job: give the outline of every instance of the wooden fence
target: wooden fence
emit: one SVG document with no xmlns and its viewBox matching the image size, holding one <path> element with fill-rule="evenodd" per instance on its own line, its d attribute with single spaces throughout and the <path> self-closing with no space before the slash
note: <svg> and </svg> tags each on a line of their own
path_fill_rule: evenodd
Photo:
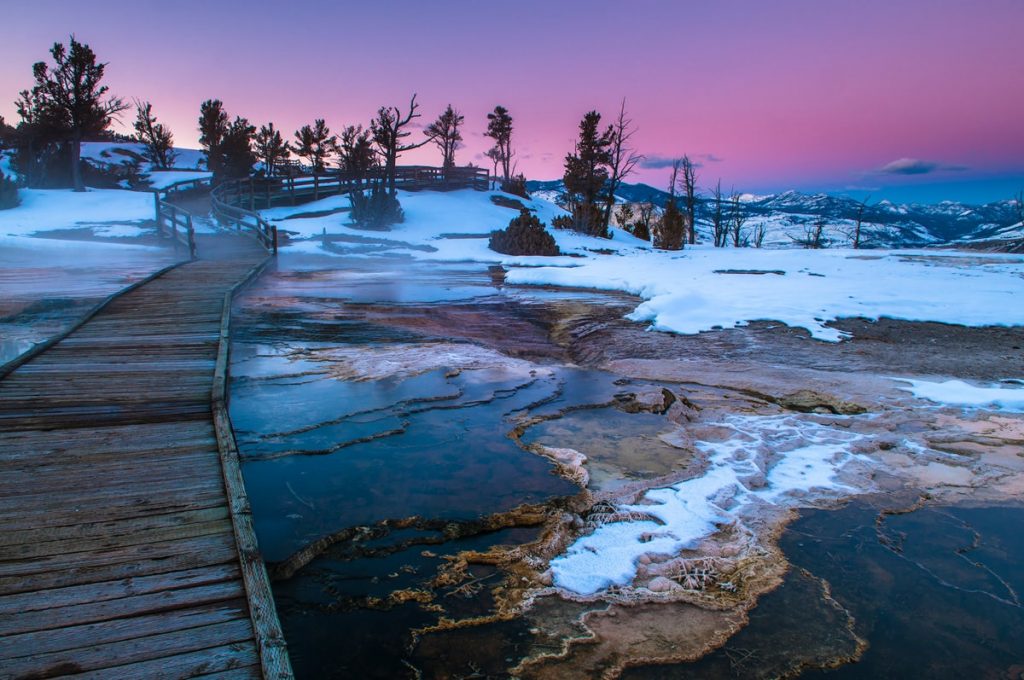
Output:
<svg viewBox="0 0 1024 680">
<path fill-rule="evenodd" d="M 156 221 L 158 233 L 172 239 L 176 248 L 181 246 L 187 249 L 190 259 L 195 260 L 197 255 L 193 218 L 191 213 L 162 198 L 160 192 L 154 192 Z"/>
<path fill-rule="evenodd" d="M 214 188 L 211 194 L 212 212 L 220 221 L 251 232 L 271 252 L 277 253 L 278 239 L 276 227 L 263 219 L 257 211 L 283 205 L 297 205 L 329 196 L 367 190 L 385 181 L 383 169 L 375 169 L 365 175 L 356 175 L 336 170 L 317 175 L 295 175 L 293 171 L 278 176 L 248 178 L 226 182 Z M 441 168 L 426 166 L 404 166 L 396 168 L 395 187 L 411 191 L 426 189 L 449 190 L 468 188 L 486 191 L 489 187 L 489 174 L 485 168 Z"/>
</svg>

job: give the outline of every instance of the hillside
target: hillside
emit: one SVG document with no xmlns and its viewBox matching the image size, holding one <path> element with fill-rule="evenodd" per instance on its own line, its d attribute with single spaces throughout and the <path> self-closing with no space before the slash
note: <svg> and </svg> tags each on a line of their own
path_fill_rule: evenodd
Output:
<svg viewBox="0 0 1024 680">
<path fill-rule="evenodd" d="M 1019 220 L 1013 200 L 1006 200 L 979 206 L 949 201 L 936 204 L 899 204 L 883 201 L 868 206 L 863 216 L 862 239 L 867 247 L 916 247 L 951 244 L 963 245 L 984 244 L 1007 250 L 1024 238 L 1024 226 Z M 747 230 L 763 223 L 767 229 L 765 245 L 779 247 L 789 245 L 804 237 L 808 228 L 821 217 L 827 218 L 826 235 L 832 246 L 849 244 L 860 203 L 848 197 L 787 191 L 783 193 L 765 196 L 743 195 L 741 200 L 747 220 Z M 668 201 L 669 193 L 644 184 L 624 184 L 617 193 L 618 202 L 652 202 L 661 207 Z M 561 203 L 564 189 L 561 180 L 528 182 L 528 188 L 535 196 Z M 698 237 L 705 241 L 711 239 L 710 204 L 706 195 L 697 206 Z"/>
</svg>

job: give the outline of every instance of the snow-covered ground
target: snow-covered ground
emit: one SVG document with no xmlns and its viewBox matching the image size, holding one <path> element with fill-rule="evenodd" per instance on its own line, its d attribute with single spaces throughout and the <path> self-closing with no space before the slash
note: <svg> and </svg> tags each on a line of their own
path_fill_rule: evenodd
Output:
<svg viewBox="0 0 1024 680">
<path fill-rule="evenodd" d="M 627 291 L 645 299 L 630 316 L 659 330 L 688 333 L 738 326 L 756 320 L 771 320 L 806 329 L 818 340 L 839 341 L 843 333 L 826 324 L 842 317 L 891 318 L 968 325 L 1024 325 L 1024 308 L 1019 299 L 1024 290 L 1024 257 L 930 250 L 774 249 L 718 249 L 704 245 L 674 252 L 656 251 L 647 243 L 615 228 L 612 240 L 595 239 L 564 231 L 550 230 L 565 256 L 551 258 L 506 256 L 487 249 L 487 233 L 506 226 L 517 212 L 494 204 L 490 198 L 500 192 L 453 191 L 449 192 L 398 192 L 407 219 L 386 233 L 356 229 L 345 212 L 289 219 L 289 215 L 336 211 L 347 206 L 347 198 L 335 196 L 302 206 L 264 211 L 264 215 L 293 236 L 285 251 L 361 254 L 371 243 L 375 254 L 391 253 L 431 260 L 503 263 L 508 269 L 506 280 L 512 284 L 554 285 Z M 522 201 L 546 224 L 564 211 L 546 200 Z"/>
<path fill-rule="evenodd" d="M 99 236 L 136 236 L 138 224 L 154 219 L 154 206 L 153 195 L 147 192 L 135 192 L 122 190 L 90 189 L 85 192 L 74 192 L 67 190 L 48 190 L 20 189 L 21 204 L 15 208 L 0 211 L 0 243 L 15 237 L 43 235 L 48 231 L 81 228 L 105 229 L 107 233 L 95 233 Z M 129 233 L 115 233 L 110 230 L 117 226 L 133 226 Z"/>
<path fill-rule="evenodd" d="M 1004 384 L 986 387 L 973 385 L 959 380 L 950 380 L 942 382 L 934 382 L 921 380 L 899 379 L 899 382 L 909 384 L 899 388 L 911 392 L 916 397 L 928 400 L 939 404 L 970 407 L 994 408 L 1006 411 L 1024 412 L 1024 386 Z"/>
<path fill-rule="evenodd" d="M 82 157 L 94 165 L 101 167 L 115 167 L 127 162 L 138 162 L 143 178 L 147 184 L 147 188 L 162 189 L 176 182 L 199 178 L 210 178 L 212 173 L 205 171 L 205 154 L 201 150 L 174 148 L 175 156 L 170 170 L 158 170 L 145 159 L 146 148 L 142 143 L 120 142 L 83 142 L 82 147 Z"/>
</svg>

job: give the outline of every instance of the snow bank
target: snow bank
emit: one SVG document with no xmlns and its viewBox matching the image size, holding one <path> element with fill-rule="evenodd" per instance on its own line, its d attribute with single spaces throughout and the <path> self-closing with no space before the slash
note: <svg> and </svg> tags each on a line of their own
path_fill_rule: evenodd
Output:
<svg viewBox="0 0 1024 680">
<path fill-rule="evenodd" d="M 20 189 L 21 204 L 14 208 L 0 212 L 0 236 L 26 236 L 52 230 L 84 227 L 113 222 L 140 222 L 154 219 L 153 195 L 147 192 L 92 189 L 78 193 L 68 190 L 48 190 Z"/>
<path fill-rule="evenodd" d="M 125 161 L 136 159 L 144 159 L 146 149 L 145 145 L 135 142 L 82 142 L 81 158 L 91 161 L 95 164 L 109 164 L 118 165 Z M 199 169 L 205 165 L 205 152 L 196 149 L 174 148 L 176 156 L 171 167 L 182 169 Z M 148 168 L 149 164 L 142 160 L 143 167 Z"/>
<path fill-rule="evenodd" d="M 755 320 L 771 320 L 806 329 L 818 340 L 839 341 L 844 334 L 826 324 L 842 317 L 889 318 L 979 326 L 1024 324 L 1024 306 L 1016 299 L 1024 289 L 1024 257 L 947 251 L 817 250 L 719 249 L 702 245 L 675 252 L 656 251 L 647 243 L 616 229 L 611 240 L 597 239 L 565 231 L 551 230 L 565 257 L 515 257 L 492 252 L 487 246 L 488 232 L 506 226 L 516 211 L 493 204 L 493 195 L 520 201 L 547 224 L 564 210 L 542 199 L 523 200 L 500 192 L 459 191 L 447 192 L 398 192 L 407 220 L 387 232 L 373 232 L 353 228 L 347 211 L 301 219 L 287 219 L 296 214 L 338 210 L 348 206 L 347 196 L 332 196 L 310 204 L 264 211 L 264 215 L 295 236 L 284 252 L 328 252 L 333 254 L 388 253 L 435 261 L 472 261 L 503 264 L 510 268 L 505 279 L 512 284 L 553 285 L 628 291 L 645 299 L 629 318 L 648 323 L 652 329 L 684 333 L 739 326 Z M 339 236 L 326 251 L 316 239 L 323 234 Z"/>
<path fill-rule="evenodd" d="M 150 185 L 150 189 L 163 189 L 175 183 L 195 179 L 207 179 L 212 177 L 212 173 L 204 171 L 151 171 L 146 174 L 146 178 Z"/>
<path fill-rule="evenodd" d="M 754 320 L 771 320 L 806 329 L 817 339 L 838 342 L 844 335 L 826 323 L 842 317 L 860 317 L 876 320 L 881 317 L 977 326 L 1024 324 L 1024 306 L 1017 300 L 1024 288 L 1021 278 L 1024 262 L 1021 258 L 993 258 L 987 267 L 963 260 L 938 258 L 936 252 L 872 251 L 870 257 L 854 250 L 800 250 L 718 249 L 700 245 L 678 253 L 637 252 L 635 257 L 591 257 L 573 269 L 549 267 L 511 270 L 505 279 L 511 284 L 542 284 L 624 290 L 647 299 L 630 316 L 632 320 L 649 322 L 652 329 L 688 333 L 739 326 Z"/>
<path fill-rule="evenodd" d="M 699 442 L 696 447 L 708 456 L 708 468 L 702 475 L 669 487 L 648 491 L 637 504 L 616 506 L 617 512 L 646 514 L 657 520 L 628 521 L 605 524 L 573 543 L 564 554 L 550 562 L 555 586 L 586 596 L 615 585 L 629 585 L 636 575 L 638 560 L 644 555 L 675 555 L 684 549 L 696 547 L 700 540 L 718 531 L 718 525 L 742 521 L 743 516 L 760 504 L 795 506 L 806 502 L 809 493 L 851 488 L 837 481 L 837 474 L 847 463 L 863 457 L 850 452 L 850 446 L 862 436 L 789 415 L 773 416 L 734 415 L 720 424 L 735 435 L 721 442 Z"/>
<path fill-rule="evenodd" d="M 1005 386 L 978 387 L 956 379 L 942 382 L 933 382 L 921 380 L 897 379 L 899 382 L 908 383 L 909 387 L 900 386 L 899 389 L 911 392 L 915 397 L 943 404 L 972 407 L 987 407 L 1016 412 L 1024 412 L 1024 388 Z"/>
</svg>

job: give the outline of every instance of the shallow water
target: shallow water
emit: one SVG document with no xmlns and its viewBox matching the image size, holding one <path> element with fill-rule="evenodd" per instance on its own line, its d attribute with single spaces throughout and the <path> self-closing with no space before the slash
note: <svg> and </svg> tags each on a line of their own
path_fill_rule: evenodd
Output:
<svg viewBox="0 0 1024 680">
<path fill-rule="evenodd" d="M 880 508 L 863 501 L 835 511 L 807 510 L 789 528 L 779 542 L 793 566 L 783 585 L 760 600 L 747 625 L 720 650 L 693 664 L 635 668 L 623 676 L 635 680 L 679 678 L 768 678 L 782 676 L 808 678 L 1017 678 L 1024 669 L 1024 611 L 1018 597 L 1024 590 L 1024 538 L 1019 531 L 1024 515 L 1022 507 L 928 507 L 904 514 L 884 516 L 877 526 Z M 866 641 L 866 650 L 856 663 L 842 663 L 853 651 L 851 632 Z M 836 606 L 828 606 L 818 580 L 829 585 Z"/>
<path fill-rule="evenodd" d="M 524 504 L 545 504 L 556 512 L 580 489 L 554 473 L 553 463 L 526 450 L 536 444 L 585 452 L 591 490 L 601 493 L 686 474 L 693 462 L 665 416 L 624 406 L 623 394 L 662 386 L 571 364 L 557 338 L 560 318 L 611 308 L 621 300 L 595 292 L 508 288 L 499 272 L 482 265 L 428 263 L 385 257 L 334 257 L 283 253 L 277 266 L 238 298 L 233 324 L 231 408 L 260 545 L 276 579 L 273 588 L 298 677 L 414 677 L 503 677 L 525 657 L 583 633 L 573 620 L 596 606 L 546 596 L 523 618 L 431 632 L 416 640 L 411 629 L 449 620 L 491 614 L 502 575 L 493 566 L 469 565 L 465 589 L 436 582 L 460 551 L 533 540 L 535 525 L 495 530 L 476 521 Z M 782 535 L 781 546 L 793 565 L 781 587 L 760 599 L 746 628 L 698 663 L 630 669 L 627 678 L 776 677 L 818 673 L 870 677 L 959 676 L 1005 677 L 1023 643 L 1020 612 L 1024 547 L 1009 527 L 1024 519 L 1019 510 L 931 508 L 877 520 L 881 506 L 857 501 L 838 511 L 807 511 Z M 688 393 L 708 408 L 728 411 L 731 395 L 714 386 Z M 674 601 L 650 619 L 663 622 L 695 614 L 694 605 Z"/>
</svg>

